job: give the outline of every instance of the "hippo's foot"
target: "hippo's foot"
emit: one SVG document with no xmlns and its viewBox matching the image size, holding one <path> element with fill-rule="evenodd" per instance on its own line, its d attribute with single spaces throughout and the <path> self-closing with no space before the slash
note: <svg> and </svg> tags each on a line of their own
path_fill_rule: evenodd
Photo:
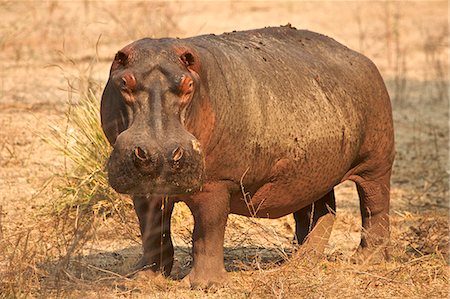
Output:
<svg viewBox="0 0 450 299">
<path fill-rule="evenodd" d="M 146 261 L 144 257 L 141 257 L 137 263 L 132 267 L 131 271 L 126 274 L 126 276 L 130 278 L 134 278 L 140 276 L 154 277 L 158 275 L 158 272 L 154 271 L 152 265 L 149 265 L 147 261 Z"/>
<path fill-rule="evenodd" d="M 350 259 L 350 262 L 354 264 L 380 264 L 384 262 L 389 260 L 389 257 L 386 246 L 380 246 L 364 247 L 360 246 Z"/>
<path fill-rule="evenodd" d="M 140 271 L 144 271 L 150 269 L 153 265 L 148 263 L 148 262 L 143 255 L 133 267 L 133 271 L 137 271 L 136 272 Z"/>
<path fill-rule="evenodd" d="M 206 274 L 205 272 L 199 272 L 192 270 L 187 276 L 183 278 L 182 282 L 188 287 L 195 289 L 205 289 L 212 290 L 222 287 L 226 283 L 227 279 L 227 275 L 226 271 L 220 271 L 217 273 L 210 273 Z"/>
<path fill-rule="evenodd" d="M 310 265 L 314 265 L 321 261 L 325 259 L 326 257 L 324 253 L 313 250 L 307 245 L 301 245 L 292 257 L 295 260 L 301 263 L 301 264 Z"/>
</svg>

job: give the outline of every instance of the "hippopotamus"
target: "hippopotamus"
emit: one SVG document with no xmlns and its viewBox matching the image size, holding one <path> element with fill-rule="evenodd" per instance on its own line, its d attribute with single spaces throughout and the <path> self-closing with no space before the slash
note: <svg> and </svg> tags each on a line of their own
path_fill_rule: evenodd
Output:
<svg viewBox="0 0 450 299">
<path fill-rule="evenodd" d="M 378 69 L 371 60 L 324 35 L 287 26 L 205 35 L 187 38 L 144 38 L 127 45 L 115 55 L 101 101 L 101 119 L 104 132 L 113 149 L 107 164 L 109 184 L 118 192 L 131 195 L 139 221 L 144 253 L 136 268 L 169 275 L 171 271 L 174 252 L 170 232 L 171 213 L 176 202 L 184 202 L 193 214 L 194 222 L 191 272 L 184 278 L 192 286 L 205 286 L 223 282 L 226 276 L 223 252 L 224 233 L 229 213 L 253 217 L 276 218 L 292 214 L 296 222 L 295 237 L 299 244 L 312 244 L 309 250 L 322 251 L 329 236 L 336 210 L 334 187 L 346 180 L 355 181 L 359 197 L 362 225 L 361 243 L 355 255 L 365 260 L 375 256 L 386 258 L 390 232 L 389 225 L 390 179 L 395 154 L 393 124 L 390 98 Z"/>
</svg>

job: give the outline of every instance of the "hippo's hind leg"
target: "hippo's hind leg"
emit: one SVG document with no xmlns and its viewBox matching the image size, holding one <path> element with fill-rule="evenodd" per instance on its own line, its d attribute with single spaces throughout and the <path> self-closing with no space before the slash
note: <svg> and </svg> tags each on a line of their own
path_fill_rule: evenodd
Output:
<svg viewBox="0 0 450 299">
<path fill-rule="evenodd" d="M 354 257 L 354 262 L 379 262 L 388 258 L 387 248 L 389 243 L 390 233 L 389 207 L 390 203 L 390 185 L 391 169 L 381 176 L 368 178 L 361 175 L 354 175 L 349 178 L 356 183 L 358 193 L 360 200 L 360 207 L 363 227 L 360 245 Z"/>
<path fill-rule="evenodd" d="M 174 205 L 172 201 L 165 198 L 140 196 L 135 196 L 133 199 L 134 207 L 139 220 L 143 251 L 143 255 L 135 267 L 136 271 L 149 269 L 154 272 L 160 272 L 166 276 L 170 275 L 173 264 L 174 251 L 170 231 L 170 220 Z"/>
<path fill-rule="evenodd" d="M 294 218 L 296 222 L 296 239 L 298 243 L 302 245 L 300 252 L 302 254 L 313 254 L 319 256 L 323 254 L 326 245 L 330 236 L 335 217 L 335 201 L 334 190 L 332 190 L 317 201 L 306 207 L 294 213 Z"/>
</svg>

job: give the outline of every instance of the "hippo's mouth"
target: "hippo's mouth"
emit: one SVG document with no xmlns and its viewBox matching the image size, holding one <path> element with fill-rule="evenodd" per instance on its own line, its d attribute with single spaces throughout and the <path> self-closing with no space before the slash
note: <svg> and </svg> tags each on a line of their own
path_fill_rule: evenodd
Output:
<svg viewBox="0 0 450 299">
<path fill-rule="evenodd" d="M 107 178 L 112 188 L 119 193 L 134 195 L 158 195 L 177 196 L 190 194 L 201 190 L 202 180 L 200 177 L 196 182 L 192 179 L 190 184 L 182 184 L 178 182 L 169 182 L 165 179 L 161 178 L 157 178 L 157 179 L 139 174 L 135 174 L 133 180 L 133 176 L 125 175 L 119 175 L 115 174 L 111 175 L 111 171 Z"/>
<path fill-rule="evenodd" d="M 118 193 L 134 195 L 151 195 L 174 196 L 180 196 L 190 194 L 200 190 L 201 188 L 201 184 L 194 186 L 179 186 L 179 184 L 170 184 L 163 182 L 155 182 L 153 179 L 144 177 L 140 182 L 124 185 L 126 184 L 114 183 L 117 181 L 109 179 L 109 181 L 114 190 L 118 192 Z"/>
</svg>

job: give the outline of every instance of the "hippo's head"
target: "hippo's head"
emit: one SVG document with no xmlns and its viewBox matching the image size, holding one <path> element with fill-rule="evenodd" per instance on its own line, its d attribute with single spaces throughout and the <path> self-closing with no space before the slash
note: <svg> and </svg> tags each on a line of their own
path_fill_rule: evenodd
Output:
<svg viewBox="0 0 450 299">
<path fill-rule="evenodd" d="M 102 127 L 113 149 L 107 165 L 109 181 L 112 187 L 120 193 L 133 194 L 155 194 L 178 195 L 190 193 L 200 189 L 204 176 L 205 160 L 199 141 L 185 128 L 185 114 L 190 105 L 199 96 L 200 80 L 198 73 L 199 63 L 197 56 L 190 48 L 171 46 L 173 40 L 163 40 L 142 39 L 127 46 L 117 53 L 111 68 L 110 76 L 102 96 L 101 109 Z"/>
</svg>

